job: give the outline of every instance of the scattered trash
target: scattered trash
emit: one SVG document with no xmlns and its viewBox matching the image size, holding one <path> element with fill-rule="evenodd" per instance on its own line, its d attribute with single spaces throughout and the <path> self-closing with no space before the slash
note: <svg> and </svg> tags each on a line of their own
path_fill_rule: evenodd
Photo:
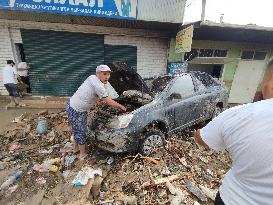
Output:
<svg viewBox="0 0 273 205">
<path fill-rule="evenodd" d="M 200 160 L 204 162 L 204 163 L 208 163 L 209 162 L 207 158 L 200 156 Z"/>
<path fill-rule="evenodd" d="M 96 175 L 102 176 L 102 170 L 100 168 L 96 169 L 94 169 L 90 167 L 85 167 L 80 171 L 79 172 L 75 178 L 72 183 L 76 186 L 82 186 L 86 185 L 89 179 L 94 178 L 95 174 Z"/>
<path fill-rule="evenodd" d="M 63 176 L 66 180 L 68 178 L 71 172 L 71 170 L 66 170 L 63 172 Z"/>
<path fill-rule="evenodd" d="M 231 161 L 226 152 L 217 153 L 210 150 L 205 150 L 201 151 L 194 141 L 191 130 L 175 134 L 168 138 L 166 149 L 161 149 L 150 156 L 154 160 L 160 159 L 160 163 L 156 164 L 148 160 L 140 154 L 133 156 L 119 155 L 106 158 L 107 154 L 99 149 L 95 155 L 96 149 L 88 138 L 87 146 L 94 157 L 89 160 L 93 167 L 88 168 L 93 169 L 100 166 L 103 176 L 96 176 L 91 179 L 87 176 L 87 184 L 80 188 L 74 188 L 70 186 L 79 174 L 80 166 L 72 160 L 77 155 L 73 153 L 73 143 L 70 142 L 68 136 L 72 135 L 71 128 L 65 110 L 57 113 L 50 113 L 46 112 L 32 115 L 31 114 L 25 115 L 21 122 L 18 117 L 18 123 L 13 124 L 0 134 L 0 139 L 3 145 L 0 149 L 0 169 L 11 173 L 19 169 L 24 171 L 24 176 L 16 183 L 9 185 L 9 188 L 5 188 L 4 195 L 0 197 L 0 204 L 32 204 L 26 203 L 25 193 L 29 193 L 30 202 L 38 197 L 44 204 L 44 200 L 53 200 L 47 204 L 73 204 L 75 198 L 80 190 L 84 190 L 83 198 L 89 197 L 93 198 L 95 204 L 111 205 L 132 202 L 133 204 L 136 196 L 138 204 L 192 204 L 199 205 L 194 194 L 190 194 L 186 186 L 186 179 L 191 179 L 207 198 L 213 199 L 226 172 L 231 166 Z M 47 120 L 48 126 L 47 131 L 44 138 L 37 138 L 37 122 L 38 117 L 42 117 Z M 20 144 L 22 146 L 12 154 L 8 153 L 12 143 Z M 167 180 L 171 183 L 174 190 L 179 190 L 181 194 L 177 194 L 176 191 L 171 192 L 167 186 Z M 41 187 L 46 187 L 46 197 L 43 197 L 43 192 L 38 193 Z M 120 200 L 119 193 L 123 193 L 127 198 Z M 54 163 L 54 158 L 59 156 L 63 158 L 58 158 Z M 46 172 L 57 172 L 59 173 L 54 174 Z M 112 166 L 107 166 L 108 161 Z M 12 197 L 6 197 L 13 193 Z M 78 204 L 86 204 L 80 201 Z M 33 170 L 34 166 L 38 172 Z M 45 172 L 42 174 L 38 171 Z M 20 150 L 20 154 L 16 153 Z"/>
<path fill-rule="evenodd" d="M 35 180 L 36 183 L 41 185 L 46 183 L 46 179 L 44 177 L 40 177 Z"/>
<path fill-rule="evenodd" d="M 8 163 L 6 162 L 0 162 L 0 170 L 3 170 L 7 167 Z"/>
<path fill-rule="evenodd" d="M 157 153 L 153 153 L 152 156 L 152 158 L 157 159 L 159 159 L 160 158 L 158 154 Z"/>
<path fill-rule="evenodd" d="M 209 169 L 205 170 L 207 171 L 207 173 L 211 175 L 212 176 L 213 176 L 213 172 Z"/>
<path fill-rule="evenodd" d="M 24 114 L 22 114 L 18 117 L 14 117 L 16 118 L 11 122 L 16 123 L 22 123 L 22 121 L 24 118 L 25 117 Z"/>
<path fill-rule="evenodd" d="M 58 166 L 55 165 L 58 164 L 62 161 L 61 160 L 60 158 L 56 158 L 54 159 L 50 159 L 45 161 L 41 164 L 35 164 L 33 167 L 34 170 L 40 172 L 49 172 L 49 171 L 53 172 L 57 172 L 59 170 Z"/>
<path fill-rule="evenodd" d="M 18 171 L 13 175 L 11 176 L 1 185 L 0 190 L 1 191 L 5 190 L 6 189 L 17 180 L 23 175 L 23 172 L 22 171 Z"/>
<path fill-rule="evenodd" d="M 66 155 L 64 159 L 64 164 L 66 168 L 72 167 L 71 166 L 77 157 L 76 155 Z"/>
<path fill-rule="evenodd" d="M 201 185 L 199 185 L 199 187 L 205 195 L 209 198 L 214 201 L 216 197 L 217 193 L 217 190 L 213 190 Z"/>
<path fill-rule="evenodd" d="M 136 205 L 137 203 L 137 197 L 135 196 L 129 196 L 122 193 L 119 193 L 117 197 L 117 200 L 121 201 L 125 204 L 132 205 Z"/>
<path fill-rule="evenodd" d="M 36 130 L 37 132 L 37 134 L 42 135 L 46 133 L 48 129 L 48 123 L 46 119 L 44 118 L 39 118 L 38 121 Z"/>
<path fill-rule="evenodd" d="M 21 144 L 17 142 L 13 143 L 10 145 L 9 151 L 12 152 L 13 152 L 21 147 Z"/>
<path fill-rule="evenodd" d="M 100 205 L 109 204 L 113 204 L 115 200 L 113 198 L 112 200 L 108 200 L 102 201 L 101 200 L 97 203 Z"/>
<path fill-rule="evenodd" d="M 153 163 L 157 165 L 160 163 L 160 159 L 159 158 L 147 157 L 146 156 L 145 161 Z"/>
<path fill-rule="evenodd" d="M 53 148 L 51 146 L 49 149 L 39 150 L 39 153 L 42 154 L 49 154 L 53 152 Z"/>
<path fill-rule="evenodd" d="M 173 199 L 172 199 L 170 204 L 173 205 L 179 205 L 183 203 L 184 202 L 184 198 L 185 198 L 183 193 L 182 190 L 175 188 L 168 180 L 166 183 L 166 186 L 169 190 L 171 194 L 176 195 Z"/>
<path fill-rule="evenodd" d="M 107 163 L 109 165 L 110 165 L 114 162 L 114 158 L 112 156 L 108 158 Z"/>
<path fill-rule="evenodd" d="M 91 189 L 91 193 L 93 197 L 93 199 L 97 199 L 100 194 L 101 182 L 102 184 L 103 178 L 99 176 L 96 176 Z"/>
<path fill-rule="evenodd" d="M 207 197 L 206 196 L 195 184 L 190 181 L 186 181 L 186 186 L 188 190 L 202 201 L 205 202 L 207 201 Z"/>
<path fill-rule="evenodd" d="M 60 150 L 61 155 L 64 156 L 68 154 L 73 152 L 73 143 L 68 141 L 69 142 L 66 142 L 64 146 Z"/>
<path fill-rule="evenodd" d="M 181 158 L 179 158 L 179 160 L 182 164 L 183 166 L 187 166 L 188 165 L 185 157 Z"/>
<path fill-rule="evenodd" d="M 154 186 L 160 184 L 165 183 L 169 181 L 172 181 L 180 178 L 179 177 L 178 175 L 173 175 L 168 177 L 167 177 L 154 180 L 149 181 L 144 183 L 142 186 L 146 187 L 149 186 Z"/>
<path fill-rule="evenodd" d="M 7 191 L 6 192 L 6 196 L 10 196 L 13 192 L 15 192 L 18 187 L 18 185 L 14 185 L 14 186 L 9 187 Z"/>
</svg>

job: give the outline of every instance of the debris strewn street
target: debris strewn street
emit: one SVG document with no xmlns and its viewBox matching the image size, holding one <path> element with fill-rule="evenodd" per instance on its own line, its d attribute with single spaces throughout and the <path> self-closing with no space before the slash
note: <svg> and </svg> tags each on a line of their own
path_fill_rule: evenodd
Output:
<svg viewBox="0 0 273 205">
<path fill-rule="evenodd" d="M 224 175 L 231 165 L 227 153 L 217 153 L 200 147 L 193 141 L 193 130 L 188 130 L 182 133 L 176 133 L 168 138 L 164 147 L 151 156 L 146 157 L 136 152 L 116 155 L 96 149 L 91 137 L 88 141 L 89 159 L 84 161 L 77 160 L 77 153 L 73 153 L 72 145 L 70 141 L 71 129 L 65 112 L 53 113 L 45 110 L 37 114 L 24 114 L 15 119 L 2 132 L 0 136 L 2 144 L 0 148 L 1 152 L 0 173 L 0 181 L 1 185 L 17 173 L 18 177 L 13 177 L 9 184 L 1 189 L 0 204 L 212 204 L 221 181 Z M 37 135 L 37 125 L 40 119 L 46 121 L 47 129 Z"/>
</svg>

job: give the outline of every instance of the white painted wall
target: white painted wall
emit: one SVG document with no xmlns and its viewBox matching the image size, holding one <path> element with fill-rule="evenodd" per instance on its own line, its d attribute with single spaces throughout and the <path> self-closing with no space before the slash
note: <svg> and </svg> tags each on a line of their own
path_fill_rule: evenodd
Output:
<svg viewBox="0 0 273 205">
<path fill-rule="evenodd" d="M 183 19 L 184 15 L 186 0 L 138 0 L 138 13 L 137 18 L 138 20 L 151 21 L 167 22 L 178 23 L 183 23 Z"/>
<path fill-rule="evenodd" d="M 233 81 L 230 93 L 228 102 L 231 103 L 241 104 L 245 103 L 249 103 L 253 101 L 258 85 L 261 79 L 262 74 L 264 70 L 265 63 L 263 60 L 249 61 L 248 61 L 243 60 L 239 62 Z"/>
<path fill-rule="evenodd" d="M 12 50 L 10 37 L 11 35 L 11 31 L 6 27 L 1 27 L 0 25 L 0 69 L 1 67 L 0 72 L 0 94 L 6 95 L 8 94 L 6 90 L 3 85 L 3 77 L 2 79 L 3 74 L 2 70 L 3 68 L 6 64 L 6 60 L 14 60 L 13 52 Z"/>
<path fill-rule="evenodd" d="M 141 76 L 147 77 L 166 73 L 168 41 L 166 37 L 161 32 L 139 29 L 135 29 L 113 28 L 96 26 L 76 25 L 71 25 L 56 23 L 32 22 L 24 21 L 4 20 L 0 20 L 0 64 L 1 68 L 4 66 L 7 59 L 16 59 L 15 53 L 14 56 L 11 46 L 11 38 L 13 43 L 22 43 L 20 28 L 62 31 L 92 33 L 101 34 L 105 36 L 105 44 L 114 45 L 131 45 L 137 47 L 137 69 Z M 2 82 L 2 71 L 0 77 L 0 95 L 7 94 Z M 9 35 L 7 27 L 11 27 Z"/>
<path fill-rule="evenodd" d="M 127 45 L 136 46 L 137 48 L 137 70 L 140 75 L 144 77 L 151 77 L 155 75 L 164 74 L 166 73 L 167 63 L 167 51 L 168 43 L 166 39 L 151 38 L 137 37 L 123 36 L 119 36 L 105 35 L 105 44 L 114 45 Z"/>
</svg>

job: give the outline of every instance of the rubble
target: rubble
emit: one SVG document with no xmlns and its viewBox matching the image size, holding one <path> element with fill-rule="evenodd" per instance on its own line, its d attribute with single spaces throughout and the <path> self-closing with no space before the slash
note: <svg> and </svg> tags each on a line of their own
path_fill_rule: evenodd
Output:
<svg viewBox="0 0 273 205">
<path fill-rule="evenodd" d="M 207 201 L 207 197 L 206 196 L 195 184 L 190 181 L 187 181 L 186 184 L 187 189 L 193 194 L 198 197 L 201 201 L 205 202 Z"/>
<path fill-rule="evenodd" d="M 177 133 L 167 138 L 166 145 L 151 156 L 144 157 L 140 154 L 130 153 L 115 155 L 104 152 L 95 148 L 92 139 L 88 139 L 88 147 L 90 158 L 87 164 L 78 160 L 77 155 L 72 152 L 73 148 L 70 141 L 71 129 L 65 112 L 51 113 L 46 110 L 36 115 L 29 115 L 19 116 L 16 121 L 0 133 L 0 139 L 2 143 L 0 150 L 0 180 L 1 184 L 17 170 L 22 170 L 23 174 L 21 178 L 13 183 L 0 199 L 0 204 L 127 204 L 196 204 L 207 205 L 212 204 L 223 176 L 230 167 L 230 160 L 226 152 L 218 153 L 197 146 L 193 138 L 193 131 L 189 130 L 185 132 Z M 91 170 L 101 170 L 101 176 L 95 176 L 87 179 L 86 185 L 75 187 L 73 181 L 79 172 L 86 167 Z M 40 172 L 33 170 L 33 165 L 42 165 L 45 161 L 56 158 L 58 162 L 55 166 L 59 168 L 53 172 Z M 45 118 L 48 125 L 47 131 L 43 137 L 37 136 L 36 130 L 39 117 Z M 21 145 L 10 152 L 10 147 L 14 144 Z"/>
</svg>

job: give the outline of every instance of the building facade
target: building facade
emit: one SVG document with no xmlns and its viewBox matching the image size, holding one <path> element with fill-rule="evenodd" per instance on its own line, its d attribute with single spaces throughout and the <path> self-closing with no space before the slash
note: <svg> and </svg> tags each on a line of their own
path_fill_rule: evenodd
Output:
<svg viewBox="0 0 273 205">
<path fill-rule="evenodd" d="M 273 46 L 272 45 L 273 40 L 271 36 L 273 31 L 271 28 L 267 28 L 254 26 L 244 26 L 224 24 L 220 24 L 208 22 L 203 22 L 197 25 L 194 32 L 191 52 L 180 54 L 174 53 L 175 39 L 171 39 L 171 47 L 169 51 L 168 58 L 169 62 L 182 62 L 187 59 L 189 60 L 188 69 L 190 71 L 197 71 L 207 72 L 224 83 L 228 90 L 229 94 L 229 103 L 239 104 L 252 102 L 257 92 L 261 91 L 261 82 L 264 72 L 267 63 L 272 56 Z"/>
<path fill-rule="evenodd" d="M 44 9 L 47 2 L 54 2 L 50 1 L 34 0 L 35 4 L 29 0 L 25 1 L 33 3 L 22 5 L 16 0 L 14 4 L 18 10 L 11 10 L 3 7 L 0 11 L 0 67 L 4 67 L 6 60 L 12 59 L 17 63 L 25 60 L 31 68 L 30 73 L 31 84 L 33 95 L 43 95 L 70 96 L 83 81 L 88 76 L 95 73 L 96 65 L 113 62 L 125 62 L 130 66 L 135 69 L 144 77 L 148 77 L 166 73 L 168 47 L 169 39 L 175 29 L 184 21 L 180 15 L 184 12 L 184 0 L 173 1 L 169 6 L 177 9 L 176 15 L 164 15 L 164 1 L 157 1 L 161 7 L 151 7 L 150 13 L 144 9 L 144 1 L 128 0 L 127 1 L 119 0 L 111 1 L 115 4 L 114 11 L 108 1 L 101 0 L 95 1 L 67 1 L 75 4 L 78 2 L 79 9 L 75 11 L 75 5 L 65 5 L 59 6 L 63 1 L 53 1 L 59 3 L 56 6 L 51 4 L 50 11 L 41 11 L 37 9 Z M 0 78 L 0 95 L 6 95 L 7 93 L 3 86 L 1 71 Z M 98 13 L 98 6 L 101 6 L 102 12 Z M 141 13 L 138 20 L 137 11 Z M 59 9 L 56 13 L 52 8 Z M 88 5 L 88 9 L 81 8 Z M 74 15 L 68 12 L 74 12 Z"/>
</svg>

